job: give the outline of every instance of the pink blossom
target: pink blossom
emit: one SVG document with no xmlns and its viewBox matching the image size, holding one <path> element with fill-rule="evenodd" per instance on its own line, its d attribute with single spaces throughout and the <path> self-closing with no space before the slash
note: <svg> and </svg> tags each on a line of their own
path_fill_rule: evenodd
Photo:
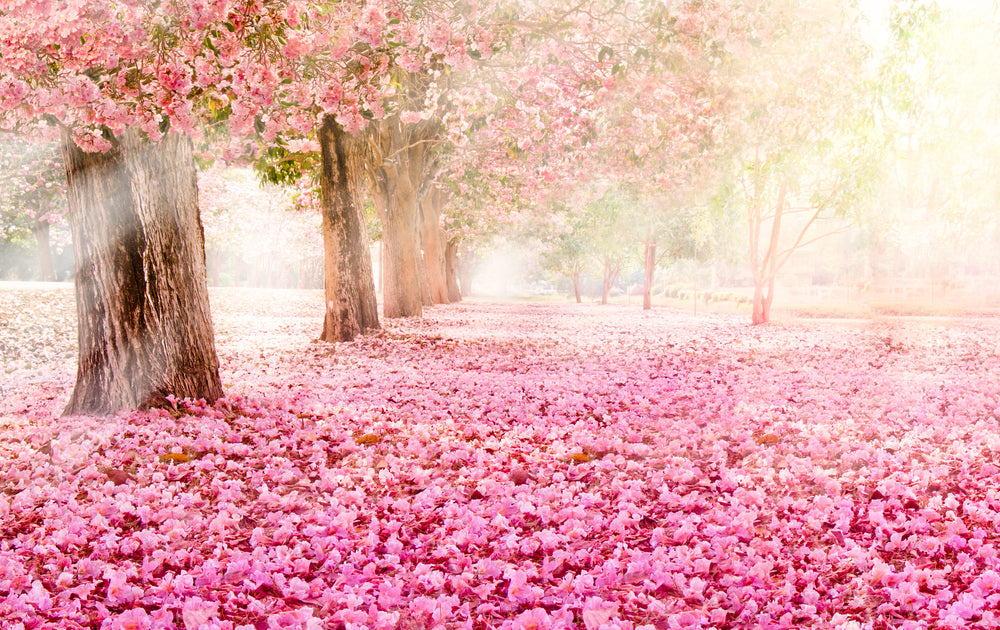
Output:
<svg viewBox="0 0 1000 630">
<path fill-rule="evenodd" d="M 182 620 L 186 628 L 197 628 L 214 620 L 218 619 L 219 611 L 219 604 L 215 602 L 206 601 L 198 597 L 191 597 L 184 602 L 182 610 Z"/>
<path fill-rule="evenodd" d="M 113 617 L 110 625 L 109 630 L 150 630 L 152 627 L 151 619 L 147 611 L 141 608 L 132 608 Z"/>
</svg>

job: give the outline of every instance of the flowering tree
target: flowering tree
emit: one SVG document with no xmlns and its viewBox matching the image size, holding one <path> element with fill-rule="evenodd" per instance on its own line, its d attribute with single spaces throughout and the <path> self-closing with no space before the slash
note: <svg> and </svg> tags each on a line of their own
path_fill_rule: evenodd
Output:
<svg viewBox="0 0 1000 630">
<path fill-rule="evenodd" d="M 735 156 L 735 178 L 748 219 L 750 261 L 754 285 L 753 324 L 768 323 L 777 274 L 798 248 L 843 228 L 838 225 L 823 227 L 823 221 L 860 208 L 876 174 L 878 147 L 872 135 L 872 123 L 863 76 L 866 49 L 858 29 L 859 14 L 832 4 L 790 9 L 784 5 L 764 6 L 757 17 L 756 35 L 762 41 L 733 64 L 727 140 Z"/>
<path fill-rule="evenodd" d="M 169 394 L 215 400 L 221 393 L 208 309 L 202 232 L 199 218 L 191 138 L 203 138 L 201 123 L 227 123 L 233 138 L 226 155 L 239 155 L 242 137 L 256 134 L 266 142 L 279 142 L 281 132 L 310 133 L 321 115 L 329 160 L 341 155 L 330 147 L 338 127 L 354 132 L 379 111 L 389 46 L 381 31 L 390 24 L 383 10 L 354 4 L 331 7 L 295 0 L 138 3 L 125 0 L 40 3 L 18 0 L 0 9 L 0 39 L 4 61 L 0 74 L 0 129 L 48 122 L 64 136 L 71 222 L 75 244 L 81 341 L 78 383 L 67 412 L 98 412 L 156 403 Z M 328 312 L 367 312 L 370 316 L 333 330 L 329 338 L 344 338 L 376 323 L 370 273 L 336 274 L 333 278 L 369 278 L 367 287 L 328 288 Z M 327 194 L 327 211 L 344 216 L 324 223 L 347 226 L 335 240 L 352 246 L 337 249 L 349 261 L 367 256 L 353 207 L 343 208 L 351 196 Z M 345 168 L 328 162 L 323 172 L 328 179 Z M 356 309 L 344 308 L 347 302 L 364 304 Z"/>
<path fill-rule="evenodd" d="M 65 172 L 58 157 L 58 150 L 52 145 L 33 145 L 20 141 L 0 143 L 0 219 L 8 229 L 22 229 L 30 231 L 36 242 L 42 280 L 54 280 L 55 276 L 50 243 L 50 227 L 55 226 L 65 226 Z"/>
</svg>

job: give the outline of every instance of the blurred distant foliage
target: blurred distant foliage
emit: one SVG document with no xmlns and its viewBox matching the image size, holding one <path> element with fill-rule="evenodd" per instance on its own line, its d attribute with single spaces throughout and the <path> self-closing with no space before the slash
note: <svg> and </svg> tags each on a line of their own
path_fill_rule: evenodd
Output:
<svg viewBox="0 0 1000 630">
<path fill-rule="evenodd" d="M 32 143 L 6 137 L 0 144 L 0 279 L 52 279 L 70 274 L 72 265 L 67 254 L 60 256 L 69 242 L 69 235 L 64 216 L 66 204 L 65 191 L 65 175 L 58 146 L 52 143 Z"/>
</svg>

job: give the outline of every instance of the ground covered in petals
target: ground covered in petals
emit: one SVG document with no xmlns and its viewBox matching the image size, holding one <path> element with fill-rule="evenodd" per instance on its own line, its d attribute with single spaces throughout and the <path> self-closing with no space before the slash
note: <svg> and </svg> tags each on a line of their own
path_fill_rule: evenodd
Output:
<svg viewBox="0 0 1000 630">
<path fill-rule="evenodd" d="M 793 325 L 751 328 L 743 319 L 617 307 L 468 303 L 430 309 L 424 319 L 388 322 L 384 331 L 344 345 L 315 342 L 323 306 L 319 293 L 216 290 L 211 295 L 227 398 L 212 406 L 179 400 L 175 408 L 122 414 L 114 418 L 60 417 L 75 371 L 71 290 L 0 289 L 0 625 L 4 628 L 218 628 L 248 630 L 363 628 L 953 628 L 1000 626 L 1000 358 L 1000 324 L 991 319 Z"/>
</svg>

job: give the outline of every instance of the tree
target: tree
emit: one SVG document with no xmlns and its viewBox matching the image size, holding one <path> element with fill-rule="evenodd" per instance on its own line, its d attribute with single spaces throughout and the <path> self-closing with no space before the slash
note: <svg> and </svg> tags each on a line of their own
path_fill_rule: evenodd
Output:
<svg viewBox="0 0 1000 630">
<path fill-rule="evenodd" d="M 170 133 L 157 144 L 144 143 L 136 132 L 127 132 L 114 138 L 111 150 L 88 154 L 69 142 L 65 144 L 70 219 L 75 247 L 77 310 L 80 323 L 78 378 L 65 413 L 109 413 L 119 409 L 164 404 L 169 396 L 199 398 L 213 401 L 223 395 L 208 305 L 202 226 L 198 214 L 196 175 L 190 139 Z"/>
<path fill-rule="evenodd" d="M 109 413 L 124 407 L 162 404 L 168 396 L 217 399 L 222 393 L 208 305 L 202 229 L 198 213 L 196 176 L 191 141 L 178 133 L 162 133 L 149 98 L 142 94 L 133 99 L 140 69 L 164 61 L 153 48 L 139 44 L 147 34 L 152 41 L 151 12 L 135 5 L 85 2 L 68 6 L 55 22 L 46 13 L 48 6 L 16 1 L 0 11 L 0 55 L 6 62 L 0 70 L 0 128 L 44 120 L 62 127 L 69 207 L 68 216 L 74 241 L 79 339 L 78 377 L 66 413 Z M 157 111 L 171 111 L 183 119 L 184 111 L 172 109 L 173 99 L 165 99 Z M 159 145 L 146 143 L 146 134 L 164 139 Z M 146 133 L 129 127 L 132 120 Z M 145 107 L 149 115 L 138 115 Z"/>
<path fill-rule="evenodd" d="M 320 133 L 320 142 L 322 149 L 322 170 L 321 175 L 323 232 L 325 251 L 325 280 L 326 312 L 321 338 L 326 341 L 348 341 L 367 330 L 379 328 L 372 267 L 361 206 L 359 190 L 363 176 L 363 141 L 346 133 L 341 125 L 332 116 L 326 115 Z"/>
<path fill-rule="evenodd" d="M 821 224 L 861 209 L 878 173 L 879 146 L 873 134 L 870 97 L 863 79 L 867 49 L 858 32 L 858 15 L 850 9 L 828 4 L 810 7 L 778 2 L 765 7 L 758 17 L 758 36 L 763 42 L 735 62 L 730 80 L 729 140 L 735 159 L 735 177 L 748 221 L 749 253 L 754 289 L 752 322 L 756 325 L 769 322 L 777 274 L 800 247 L 843 229 L 841 223 L 825 229 Z M 789 227 L 794 232 L 785 239 Z"/>
<path fill-rule="evenodd" d="M 420 203 L 422 190 L 426 182 L 430 151 L 438 126 L 437 121 L 403 122 L 397 115 L 376 123 L 368 137 L 372 159 L 369 166 L 372 194 L 381 221 L 385 249 L 384 260 L 383 312 L 386 318 L 420 316 L 424 302 L 423 264 L 420 253 Z"/>
<path fill-rule="evenodd" d="M 65 223 L 65 171 L 58 156 L 59 148 L 52 144 L 34 145 L 17 140 L 0 144 L 0 212 L 9 229 L 20 229 L 30 232 L 36 244 L 41 280 L 56 280 L 52 256 L 50 231 L 53 226 L 63 227 Z"/>
<path fill-rule="evenodd" d="M 914 0 L 893 4 L 887 15 L 888 38 L 881 50 L 877 91 L 880 130 L 886 138 L 889 164 L 880 200 L 881 213 L 865 222 L 869 233 L 869 277 L 877 283 L 885 279 L 890 249 L 897 252 L 896 265 L 900 271 L 929 276 L 943 288 L 958 260 L 987 267 L 993 264 L 997 230 L 996 201 L 999 196 L 1000 152 L 996 103 L 1000 74 L 990 51 L 996 47 L 998 35 L 994 19 L 984 10 L 944 8 L 937 3 Z"/>
<path fill-rule="evenodd" d="M 634 221 L 635 199 L 626 189 L 610 189 L 603 196 L 587 204 L 583 211 L 585 237 L 591 256 L 595 258 L 603 276 L 602 285 L 601 304 L 607 304 L 612 290 L 620 275 L 635 258 L 634 250 L 636 225 Z"/>
<path fill-rule="evenodd" d="M 447 243 L 441 225 L 441 214 L 447 198 L 447 191 L 440 186 L 431 184 L 421 198 L 420 208 L 421 224 L 420 222 L 421 247 L 423 255 L 423 264 L 426 274 L 431 301 L 435 304 L 445 304 L 453 301 L 453 294 L 449 289 L 447 266 Z M 457 255 L 457 251 L 452 253 L 453 257 Z M 454 259 L 452 265 L 458 264 Z M 453 286 L 457 290 L 457 283 Z"/>
<path fill-rule="evenodd" d="M 549 235 L 542 239 L 545 246 L 541 259 L 543 267 L 552 272 L 569 278 L 576 303 L 581 303 L 581 279 L 591 266 L 590 253 L 590 244 L 587 239 L 586 226 L 581 214 L 568 212 L 563 208 L 559 208 L 550 213 L 555 219 Z"/>
</svg>

